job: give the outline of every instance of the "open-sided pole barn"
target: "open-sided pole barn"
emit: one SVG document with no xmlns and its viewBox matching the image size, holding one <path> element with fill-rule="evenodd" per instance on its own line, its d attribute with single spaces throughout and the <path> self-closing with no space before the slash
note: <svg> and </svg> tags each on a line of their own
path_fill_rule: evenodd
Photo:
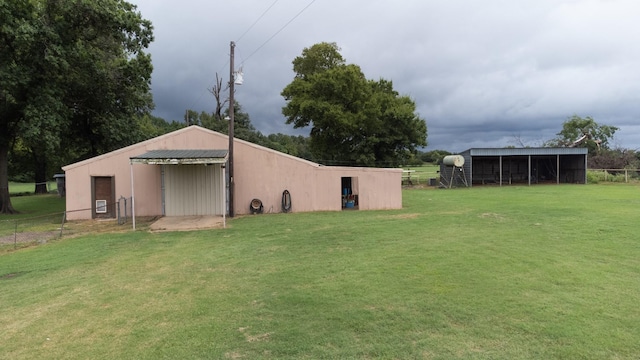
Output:
<svg viewBox="0 0 640 360">
<path fill-rule="evenodd" d="M 461 168 L 457 168 L 443 164 L 440 170 L 442 182 L 453 179 L 454 186 L 466 186 L 495 184 L 499 185 L 522 184 L 530 185 L 543 183 L 550 184 L 571 183 L 586 184 L 587 148 L 472 148 L 458 154 L 464 158 L 464 164 Z M 460 173 L 452 173 L 456 170 Z"/>
</svg>

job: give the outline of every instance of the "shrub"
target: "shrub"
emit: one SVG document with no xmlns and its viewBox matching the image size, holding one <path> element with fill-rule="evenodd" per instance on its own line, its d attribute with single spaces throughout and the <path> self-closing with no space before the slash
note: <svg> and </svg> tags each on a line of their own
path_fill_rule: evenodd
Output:
<svg viewBox="0 0 640 360">
<path fill-rule="evenodd" d="M 596 184 L 600 182 L 610 182 L 623 183 L 627 181 L 624 171 L 611 173 L 606 170 L 589 170 L 587 173 L 587 182 L 592 184 Z M 629 178 L 632 178 L 635 172 L 629 172 Z"/>
<path fill-rule="evenodd" d="M 591 184 L 595 184 L 599 183 L 601 179 L 600 180 L 601 177 L 604 178 L 604 176 L 600 176 L 601 174 L 600 172 L 590 171 L 588 171 L 587 174 L 587 183 Z"/>
</svg>

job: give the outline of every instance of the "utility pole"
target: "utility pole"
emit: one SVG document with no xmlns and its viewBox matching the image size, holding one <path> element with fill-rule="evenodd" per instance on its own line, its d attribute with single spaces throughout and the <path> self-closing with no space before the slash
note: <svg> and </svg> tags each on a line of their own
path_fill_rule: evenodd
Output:
<svg viewBox="0 0 640 360">
<path fill-rule="evenodd" d="M 234 84 L 235 80 L 234 67 L 234 54 L 235 42 L 231 41 L 230 46 L 230 67 L 229 88 L 230 92 L 229 99 L 229 129 L 228 133 L 229 145 L 228 163 L 229 181 L 229 217 L 234 217 L 234 186 L 235 188 L 234 173 L 233 151 L 234 147 Z"/>
</svg>

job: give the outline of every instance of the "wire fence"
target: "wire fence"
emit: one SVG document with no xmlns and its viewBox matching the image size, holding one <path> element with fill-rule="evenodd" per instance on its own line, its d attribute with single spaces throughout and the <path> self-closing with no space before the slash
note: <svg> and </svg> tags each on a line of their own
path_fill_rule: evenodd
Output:
<svg viewBox="0 0 640 360">
<path fill-rule="evenodd" d="M 46 192 L 51 194 L 56 193 L 62 196 L 65 195 L 60 193 L 64 191 L 64 187 L 60 187 L 60 184 L 54 181 L 46 181 L 48 182 L 27 183 L 23 183 L 11 182 L 8 187 L 2 187 L 3 190 L 8 189 L 10 194 L 13 196 L 18 195 L 28 195 L 35 194 L 35 190 L 38 186 L 42 186 L 46 187 Z"/>
<path fill-rule="evenodd" d="M 0 250 L 8 248 L 14 249 L 35 244 L 43 244 L 69 235 L 74 234 L 78 231 L 77 227 L 67 225 L 67 215 L 70 213 L 85 213 L 81 218 L 92 219 L 114 220 L 119 225 L 123 225 L 132 222 L 132 201 L 131 197 L 128 198 L 122 197 L 115 202 L 105 204 L 104 214 L 102 209 L 90 208 L 54 213 L 33 217 L 18 217 L 14 219 L 8 219 L 0 220 Z"/>
<path fill-rule="evenodd" d="M 45 185 L 48 193 L 56 192 L 58 189 L 56 182 L 49 182 L 51 181 L 47 182 L 35 183 L 36 188 L 39 185 Z"/>
<path fill-rule="evenodd" d="M 116 207 L 116 214 L 117 220 L 119 225 L 123 225 L 132 221 L 132 212 L 133 214 L 132 203 L 133 205 L 132 197 L 124 198 L 126 197 L 121 196 L 117 201 L 115 205 Z"/>
<path fill-rule="evenodd" d="M 0 248 L 5 247 L 10 247 L 17 248 L 21 246 L 37 243 L 41 244 L 62 237 L 65 230 L 64 226 L 66 219 L 66 212 L 55 213 L 29 218 L 19 218 L 7 220 L 0 220 Z"/>
<path fill-rule="evenodd" d="M 74 213 L 70 218 L 92 219 L 107 220 L 116 220 L 119 225 L 130 223 L 132 220 L 132 198 L 130 197 L 126 198 L 122 196 L 114 202 L 103 202 L 96 204 L 96 207 L 71 210 L 66 212 L 68 214 Z"/>
<path fill-rule="evenodd" d="M 640 181 L 640 169 L 587 169 L 587 183 L 612 182 L 622 182 L 627 183 Z"/>
</svg>

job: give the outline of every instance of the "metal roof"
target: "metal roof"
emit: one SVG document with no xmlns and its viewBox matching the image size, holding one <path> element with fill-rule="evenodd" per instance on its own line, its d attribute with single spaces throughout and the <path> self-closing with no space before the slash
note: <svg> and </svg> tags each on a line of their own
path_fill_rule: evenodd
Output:
<svg viewBox="0 0 640 360">
<path fill-rule="evenodd" d="M 225 163 L 227 159 L 228 150 L 152 150 L 146 153 L 136 156 L 130 157 L 131 163 L 139 163 L 157 165 L 161 165 L 166 164 L 170 165 L 187 164 L 214 164 Z"/>
<path fill-rule="evenodd" d="M 463 154 L 467 154 L 471 156 L 526 156 L 530 155 L 534 156 L 547 155 L 586 155 L 589 149 L 585 148 L 571 148 L 567 147 L 557 148 L 544 147 L 546 148 L 472 148 L 460 153 Z"/>
</svg>

